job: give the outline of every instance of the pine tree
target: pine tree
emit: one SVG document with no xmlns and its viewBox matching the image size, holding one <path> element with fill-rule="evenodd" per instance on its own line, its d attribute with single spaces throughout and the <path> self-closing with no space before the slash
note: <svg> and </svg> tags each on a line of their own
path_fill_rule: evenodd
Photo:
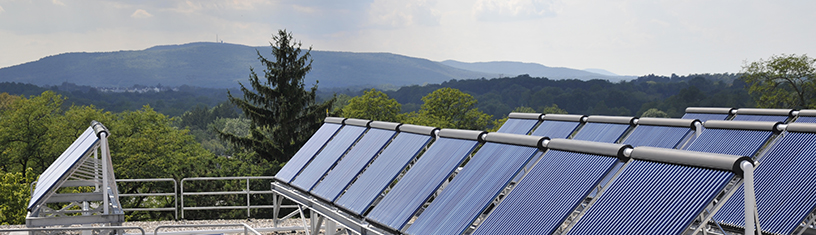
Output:
<svg viewBox="0 0 816 235">
<path fill-rule="evenodd" d="M 254 151 L 262 158 L 270 161 L 285 162 L 289 160 L 321 125 L 324 118 L 328 115 L 337 115 L 327 113 L 336 98 L 332 98 L 321 104 L 315 103 L 317 84 L 307 91 L 304 82 L 304 77 L 311 69 L 312 60 L 310 55 L 311 47 L 302 54 L 301 43 L 294 41 L 291 33 L 281 29 L 273 38 L 275 43 L 271 43 L 273 58 L 268 59 L 256 51 L 258 58 L 266 68 L 263 72 L 263 79 L 259 78 L 254 69 L 250 68 L 249 83 L 251 90 L 239 82 L 244 98 L 237 98 L 228 92 L 229 101 L 241 109 L 246 117 L 251 120 L 250 134 L 246 136 L 239 136 L 217 130 L 220 137 L 240 147 Z"/>
</svg>

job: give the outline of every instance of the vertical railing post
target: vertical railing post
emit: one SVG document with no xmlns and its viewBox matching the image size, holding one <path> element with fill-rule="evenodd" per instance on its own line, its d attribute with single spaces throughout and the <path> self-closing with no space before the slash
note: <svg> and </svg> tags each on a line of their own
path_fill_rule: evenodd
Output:
<svg viewBox="0 0 816 235">
<path fill-rule="evenodd" d="M 246 177 L 246 188 L 245 188 L 247 195 L 246 199 L 247 203 L 247 218 L 250 218 L 250 206 L 251 208 L 250 199 L 250 178 L 248 177 Z"/>
</svg>

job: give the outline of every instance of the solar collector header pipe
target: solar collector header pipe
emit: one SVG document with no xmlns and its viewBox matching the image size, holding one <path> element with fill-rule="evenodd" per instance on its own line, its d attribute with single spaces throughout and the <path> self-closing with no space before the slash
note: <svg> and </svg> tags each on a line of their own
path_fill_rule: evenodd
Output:
<svg viewBox="0 0 816 235">
<path fill-rule="evenodd" d="M 783 128 L 789 132 L 797 132 L 812 133 L 816 133 L 816 123 L 789 123 L 791 124 L 783 125 L 779 125 L 779 128 Z"/>
<path fill-rule="evenodd" d="M 453 138 L 471 140 L 476 140 L 484 143 L 483 135 L 488 132 L 482 131 L 469 130 L 453 129 L 441 129 L 438 134 L 441 137 Z"/>
<path fill-rule="evenodd" d="M 624 154 L 625 149 L 633 147 L 630 145 L 597 142 L 569 139 L 562 139 L 558 138 L 556 139 L 551 139 L 546 142 L 542 141 L 542 143 L 546 143 L 546 148 L 550 149 L 574 152 L 616 157 L 625 162 L 629 160 L 629 157 Z"/>
<path fill-rule="evenodd" d="M 715 129 L 725 129 L 748 130 L 771 131 L 779 133 L 777 126 L 783 124 L 782 122 L 774 122 L 752 121 L 729 121 L 713 120 L 709 120 L 704 123 L 704 128 Z"/>
<path fill-rule="evenodd" d="M 527 113 L 511 112 L 508 116 L 508 118 L 521 119 L 525 119 L 540 120 L 544 115 L 545 114 L 535 113 Z"/>
<path fill-rule="evenodd" d="M 711 107 L 687 107 L 685 111 L 687 113 L 698 113 L 717 114 L 731 114 L 731 112 L 737 109 L 731 108 Z"/>
<path fill-rule="evenodd" d="M 485 136 L 484 140 L 488 142 L 502 143 L 507 144 L 518 145 L 522 146 L 535 147 L 540 149 L 544 149 L 545 147 L 543 144 L 544 140 L 550 139 L 547 137 L 535 136 L 515 134 L 508 133 L 490 132 Z"/>
<path fill-rule="evenodd" d="M 753 108 L 741 108 L 736 110 L 736 114 L 741 115 L 758 115 L 779 116 L 793 116 L 793 109 L 775 109 Z"/>
<path fill-rule="evenodd" d="M 586 122 L 606 123 L 619 124 L 624 124 L 635 125 L 637 118 L 633 117 L 613 116 L 604 116 L 595 115 L 587 117 Z"/>
<path fill-rule="evenodd" d="M 805 110 L 801 110 L 796 113 L 799 116 L 805 116 L 812 117 L 816 116 L 816 109 L 803 109 Z"/>
<path fill-rule="evenodd" d="M 564 114 L 544 114 L 541 118 L 541 120 L 563 121 L 576 122 L 585 122 L 587 117 L 586 115 Z"/>
<path fill-rule="evenodd" d="M 346 118 L 334 117 L 327 117 L 324 119 L 324 123 L 331 123 L 340 124 L 342 125 L 344 120 L 346 120 Z"/>
<path fill-rule="evenodd" d="M 347 125 L 351 125 L 365 127 L 370 127 L 369 124 L 373 121 L 369 120 L 357 119 L 352 118 L 348 118 L 343 121 L 343 124 Z"/>
<path fill-rule="evenodd" d="M 400 125 L 403 125 L 399 123 L 380 121 L 373 121 L 369 123 L 369 127 L 374 128 L 397 131 Z"/>
<path fill-rule="evenodd" d="M 642 117 L 637 120 L 637 124 L 640 125 L 664 126 L 680 127 L 684 127 L 695 128 L 695 123 L 701 123 L 699 119 L 688 119 L 666 118 L 660 118 Z"/>
<path fill-rule="evenodd" d="M 675 164 L 713 169 L 729 171 L 733 172 L 738 175 L 743 175 L 743 171 L 741 165 L 744 160 L 752 164 L 754 164 L 750 157 L 726 154 L 721 154 L 702 152 L 684 150 L 670 149 L 642 146 L 632 149 L 630 157 L 634 159 Z"/>
<path fill-rule="evenodd" d="M 435 137 L 436 133 L 441 129 L 434 127 L 423 126 L 410 124 L 403 124 L 398 127 L 398 131 L 403 132 L 407 132 L 416 134 L 429 135 L 433 137 Z"/>
</svg>

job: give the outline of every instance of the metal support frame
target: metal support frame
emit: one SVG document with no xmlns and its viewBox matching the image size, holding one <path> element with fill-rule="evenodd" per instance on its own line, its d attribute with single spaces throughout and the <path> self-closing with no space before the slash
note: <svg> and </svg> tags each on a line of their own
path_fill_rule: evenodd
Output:
<svg viewBox="0 0 816 235">
<path fill-rule="evenodd" d="M 274 194 L 273 191 L 251 191 L 249 181 L 255 179 L 274 179 L 274 176 L 243 176 L 239 177 L 205 177 L 185 178 L 181 180 L 180 187 L 180 203 L 181 219 L 185 218 L 184 210 L 208 210 L 231 209 L 247 209 L 247 218 L 251 218 L 251 209 L 275 209 L 277 205 L 251 205 L 251 195 L 262 194 Z M 246 195 L 246 200 L 247 204 L 244 206 L 214 206 L 192 207 L 184 207 L 184 198 L 186 196 L 199 196 L 228 195 Z M 187 181 L 220 181 L 223 180 L 246 180 L 246 186 L 243 191 L 206 192 L 185 192 L 184 183 Z"/>
<path fill-rule="evenodd" d="M 277 193 L 298 204 L 301 217 L 303 217 L 302 211 L 304 207 L 319 215 L 317 219 L 312 216 L 311 220 L 319 220 L 323 218 L 333 221 L 346 229 L 358 234 L 393 234 L 397 232 L 381 228 L 369 223 L 363 218 L 351 215 L 332 205 L 324 202 L 322 200 L 301 192 L 287 185 L 277 182 L 272 182 L 271 189 Z"/>
<path fill-rule="evenodd" d="M 154 208 L 123 208 L 123 211 L 127 212 L 130 211 L 174 211 L 175 215 L 175 219 L 179 219 L 178 206 L 178 184 L 176 180 L 172 178 L 154 178 L 152 179 L 117 179 L 116 182 L 173 182 L 173 193 L 144 193 L 124 194 L 120 194 L 119 197 L 138 197 L 142 196 L 147 197 L 159 197 L 172 196 L 174 201 L 174 207 Z"/>
<path fill-rule="evenodd" d="M 60 225 L 89 224 L 99 224 L 120 225 L 124 220 L 124 214 L 119 201 L 107 138 L 107 132 L 100 132 L 98 136 L 98 142 L 92 146 L 93 153 L 81 157 L 76 167 L 67 171 L 68 177 L 54 184 L 54 189 L 44 196 L 45 200 L 29 212 L 26 218 L 26 226 L 30 228 Z M 94 191 L 90 193 L 57 193 L 58 189 L 68 187 L 93 187 Z M 57 209 L 49 207 L 49 205 L 61 207 Z"/>
</svg>

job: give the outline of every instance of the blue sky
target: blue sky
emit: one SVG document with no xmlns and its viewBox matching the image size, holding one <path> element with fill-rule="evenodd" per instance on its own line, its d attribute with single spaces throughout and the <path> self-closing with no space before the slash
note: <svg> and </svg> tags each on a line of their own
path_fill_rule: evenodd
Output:
<svg viewBox="0 0 816 235">
<path fill-rule="evenodd" d="M 804 0 L 761 1 L 745 0 L 668 0 L 498 0 L 298 1 L 235 0 L 231 1 L 138 1 L 0 0 L 0 68 L 36 60 L 46 56 L 69 52 L 92 52 L 146 49 L 152 46 L 216 40 L 216 34 L 223 42 L 256 46 L 268 45 L 275 31 L 285 28 L 293 32 L 296 39 L 317 50 L 364 52 L 388 52 L 438 61 L 450 59 L 468 62 L 501 61 L 532 62 L 554 67 L 584 68 L 602 68 L 621 75 L 673 74 L 738 72 L 745 61 L 755 61 L 776 54 L 806 54 L 816 57 L 816 1 Z"/>
</svg>

